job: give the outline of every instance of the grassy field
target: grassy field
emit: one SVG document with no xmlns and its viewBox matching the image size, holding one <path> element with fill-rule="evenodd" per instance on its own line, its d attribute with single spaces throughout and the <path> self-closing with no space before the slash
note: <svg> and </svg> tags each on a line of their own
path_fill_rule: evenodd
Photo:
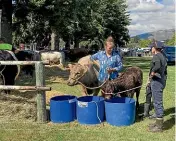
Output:
<svg viewBox="0 0 176 141">
<path fill-rule="evenodd" d="M 55 124 L 51 123 L 43 124 L 39 124 L 35 122 L 18 121 L 8 120 L 9 119 L 0 120 L 0 141 L 75 141 L 121 141 L 174 141 L 175 127 L 175 113 L 174 115 L 175 109 L 175 66 L 168 66 L 168 76 L 167 85 L 164 91 L 164 106 L 165 112 L 164 123 L 165 129 L 163 133 L 151 133 L 147 131 L 147 125 L 153 121 L 148 119 L 142 120 L 137 120 L 133 125 L 126 127 L 114 127 L 106 123 L 106 122 L 102 124 L 94 126 L 88 126 L 80 125 L 77 121 L 65 124 Z M 80 86 L 70 87 L 65 84 L 68 76 L 68 72 L 63 71 L 59 69 L 53 68 L 46 70 L 46 82 L 47 86 L 51 86 L 53 90 L 63 93 L 68 94 L 72 94 L 77 96 L 81 96 Z M 125 67 L 132 66 L 139 66 L 143 71 L 144 75 L 144 79 L 143 81 L 144 85 L 141 90 L 140 101 L 141 106 L 145 100 L 145 85 L 147 78 L 148 73 L 150 64 L 150 58 L 138 58 L 125 58 L 125 62 L 124 60 Z"/>
</svg>

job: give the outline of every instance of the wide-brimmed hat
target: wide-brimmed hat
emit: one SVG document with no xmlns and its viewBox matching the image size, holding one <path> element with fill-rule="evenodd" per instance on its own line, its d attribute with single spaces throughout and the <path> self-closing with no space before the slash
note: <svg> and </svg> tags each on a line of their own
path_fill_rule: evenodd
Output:
<svg viewBox="0 0 176 141">
<path fill-rule="evenodd" d="M 153 41 L 151 45 L 150 44 L 151 49 L 152 47 L 160 49 L 164 48 L 162 47 L 164 46 L 162 42 L 158 41 Z"/>
</svg>

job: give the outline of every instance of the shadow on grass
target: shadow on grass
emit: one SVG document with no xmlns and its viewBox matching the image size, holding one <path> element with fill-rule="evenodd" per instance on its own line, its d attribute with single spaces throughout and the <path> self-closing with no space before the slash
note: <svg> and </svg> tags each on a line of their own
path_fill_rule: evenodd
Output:
<svg viewBox="0 0 176 141">
<path fill-rule="evenodd" d="M 176 116 L 172 117 L 168 120 L 167 119 L 164 123 L 164 130 L 168 130 L 172 128 L 175 124 L 175 117 Z"/>
<path fill-rule="evenodd" d="M 175 124 L 175 107 L 170 107 L 172 108 L 169 108 L 165 110 L 164 111 L 164 116 L 166 116 L 170 115 L 170 119 L 166 120 L 164 123 L 164 130 L 168 130 L 174 126 Z M 144 120 L 143 116 L 138 116 L 143 113 L 144 113 L 144 103 L 141 103 L 137 112 L 136 113 L 136 121 L 134 122 L 140 122 Z"/>
<path fill-rule="evenodd" d="M 170 119 L 166 120 L 164 123 L 164 130 L 168 130 L 172 128 L 175 124 L 175 107 L 173 107 L 166 109 L 164 112 L 164 114 L 165 116 L 170 115 Z"/>
<path fill-rule="evenodd" d="M 165 110 L 164 111 L 164 116 L 171 115 L 175 114 L 175 107 L 170 107 L 172 108 L 169 108 Z"/>
</svg>

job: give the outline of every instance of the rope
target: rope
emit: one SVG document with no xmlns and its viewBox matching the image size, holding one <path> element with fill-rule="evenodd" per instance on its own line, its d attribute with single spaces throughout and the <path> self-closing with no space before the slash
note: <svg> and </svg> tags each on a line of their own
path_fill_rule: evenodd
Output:
<svg viewBox="0 0 176 141">
<path fill-rule="evenodd" d="M 85 67 L 87 68 L 83 75 L 77 79 L 77 82 L 83 86 L 84 88 L 92 90 L 100 88 L 109 80 L 110 76 L 108 73 L 108 79 L 101 84 L 100 86 L 94 87 L 88 87 L 86 86 L 81 82 L 78 80 L 80 79 L 87 73 L 88 69 L 89 68 Z M 95 61 L 91 61 L 98 66 L 100 65 Z"/>
<path fill-rule="evenodd" d="M 1 71 L 0 74 L 2 77 L 3 85 L 5 85 L 5 78 L 3 74 L 1 73 L 5 70 L 6 66 L 5 64 L 4 67 Z"/>
<path fill-rule="evenodd" d="M 84 88 L 93 90 L 96 89 L 101 88 L 109 79 L 110 75 L 108 75 L 108 79 L 99 86 L 95 87 L 89 87 L 85 86 L 82 82 L 78 81 L 87 73 L 88 69 L 88 67 L 85 67 L 86 69 L 83 74 L 84 75 L 82 75 L 77 79 L 75 80 L 80 84 L 84 87 Z M 97 62 L 93 61 L 94 64 L 98 65 Z M 81 63 L 80 65 L 82 66 Z"/>
<path fill-rule="evenodd" d="M 79 82 L 79 78 L 80 79 L 87 73 L 88 69 L 88 67 L 85 67 L 86 69 L 83 74 L 84 75 L 82 75 L 78 78 L 75 80 Z M 80 64 L 79 64 L 79 65 L 83 66 Z"/>
<path fill-rule="evenodd" d="M 11 54 L 11 55 L 14 59 L 14 60 L 18 61 L 18 60 L 15 55 L 12 51 L 6 50 L 7 52 Z M 20 73 L 20 65 L 17 65 L 18 72 L 17 73 L 15 77 L 15 81 L 17 79 Z"/>
<path fill-rule="evenodd" d="M 101 86 L 93 87 L 88 87 L 83 84 L 83 83 L 78 80 L 78 84 L 79 83 L 84 87 L 87 89 L 91 89 L 92 90 L 100 88 L 109 80 L 107 78 L 107 80 L 100 85 Z"/>
<path fill-rule="evenodd" d="M 98 107 L 97 102 L 93 101 L 90 101 L 96 104 L 97 110 L 97 117 L 100 123 L 102 122 L 98 114 Z"/>
<path fill-rule="evenodd" d="M 138 88 L 142 87 L 142 85 L 137 87 L 136 87 L 123 91 L 121 91 L 117 93 L 106 93 L 102 90 L 101 90 L 104 94 L 108 94 L 111 95 L 109 94 L 114 95 L 124 93 Z"/>
</svg>

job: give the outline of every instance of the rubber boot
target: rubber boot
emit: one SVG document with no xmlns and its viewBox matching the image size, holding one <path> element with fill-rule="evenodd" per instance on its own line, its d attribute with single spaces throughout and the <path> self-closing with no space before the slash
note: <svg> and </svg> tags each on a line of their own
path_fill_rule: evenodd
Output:
<svg viewBox="0 0 176 141">
<path fill-rule="evenodd" d="M 151 115 L 149 114 L 150 108 L 150 104 L 146 103 L 144 105 L 144 113 L 143 118 L 149 117 Z"/>
<path fill-rule="evenodd" d="M 163 130 L 163 118 L 156 118 L 156 120 L 155 124 L 151 125 L 153 126 L 149 125 L 149 131 L 152 132 L 162 132 Z"/>
<path fill-rule="evenodd" d="M 144 105 L 144 113 L 138 115 L 141 116 L 139 117 L 145 118 L 150 116 L 149 112 L 150 110 L 150 104 L 146 103 Z"/>
</svg>

